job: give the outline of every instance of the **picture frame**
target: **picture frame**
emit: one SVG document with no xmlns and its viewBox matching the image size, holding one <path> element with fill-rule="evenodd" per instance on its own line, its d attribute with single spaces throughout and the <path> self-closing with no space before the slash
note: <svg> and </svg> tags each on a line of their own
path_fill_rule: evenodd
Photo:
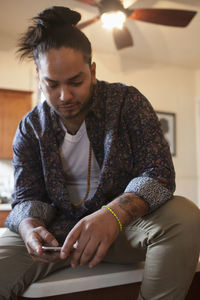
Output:
<svg viewBox="0 0 200 300">
<path fill-rule="evenodd" d="M 161 124 L 161 127 L 163 131 L 165 138 L 169 144 L 170 148 L 171 155 L 174 156 L 176 155 L 176 114 L 174 113 L 158 111 L 156 111 L 156 113 Z"/>
</svg>

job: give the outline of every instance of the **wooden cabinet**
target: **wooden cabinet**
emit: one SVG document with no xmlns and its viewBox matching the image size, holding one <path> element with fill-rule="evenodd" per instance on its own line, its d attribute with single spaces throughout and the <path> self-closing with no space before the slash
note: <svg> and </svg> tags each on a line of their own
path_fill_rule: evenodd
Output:
<svg viewBox="0 0 200 300">
<path fill-rule="evenodd" d="M 12 90 L 0 89 L 0 158 L 12 158 L 12 142 L 18 125 L 23 116 L 31 109 L 31 104 L 32 92 L 18 91 Z"/>
<path fill-rule="evenodd" d="M 1 211 L 0 209 L 0 227 L 4 227 L 4 223 L 7 217 L 10 212 L 10 210 Z"/>
<path fill-rule="evenodd" d="M 4 223 L 7 217 L 11 210 L 11 205 L 9 204 L 0 204 L 0 227 L 4 227 Z"/>
</svg>

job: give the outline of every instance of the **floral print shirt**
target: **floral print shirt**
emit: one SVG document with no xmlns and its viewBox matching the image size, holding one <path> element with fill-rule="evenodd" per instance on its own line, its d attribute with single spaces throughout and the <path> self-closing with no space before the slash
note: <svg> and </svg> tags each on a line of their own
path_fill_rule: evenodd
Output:
<svg viewBox="0 0 200 300">
<path fill-rule="evenodd" d="M 52 108 L 45 102 L 38 105 L 22 119 L 18 127 L 13 144 L 13 163 L 15 175 L 15 187 L 13 195 L 12 210 L 6 221 L 6 226 L 17 233 L 20 222 L 25 218 L 34 217 L 44 221 L 49 231 L 53 233 L 61 243 L 73 226 L 83 217 L 101 208 L 104 204 L 108 203 L 118 196 L 126 192 L 136 194 L 148 203 L 149 213 L 156 209 L 167 201 L 172 198 L 175 187 L 175 174 L 168 144 L 164 138 L 157 116 L 148 100 L 135 88 L 118 83 L 108 83 L 104 81 L 97 81 L 93 91 L 91 106 L 85 120 L 88 135 L 96 158 L 101 170 L 99 182 L 96 192 L 91 199 L 87 199 L 80 207 L 75 207 L 71 204 L 68 192 L 59 152 L 59 148 L 64 138 L 65 133 L 60 125 L 58 116 Z"/>
</svg>

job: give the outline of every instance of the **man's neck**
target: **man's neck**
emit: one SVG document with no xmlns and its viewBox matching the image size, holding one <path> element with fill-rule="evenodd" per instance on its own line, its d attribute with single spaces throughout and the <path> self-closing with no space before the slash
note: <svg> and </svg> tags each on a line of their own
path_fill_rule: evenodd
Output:
<svg viewBox="0 0 200 300">
<path fill-rule="evenodd" d="M 72 135 L 75 135 L 78 131 L 82 124 L 85 119 L 85 114 L 80 116 L 79 116 L 75 118 L 67 119 L 61 118 L 62 122 L 67 130 L 68 133 Z"/>
</svg>

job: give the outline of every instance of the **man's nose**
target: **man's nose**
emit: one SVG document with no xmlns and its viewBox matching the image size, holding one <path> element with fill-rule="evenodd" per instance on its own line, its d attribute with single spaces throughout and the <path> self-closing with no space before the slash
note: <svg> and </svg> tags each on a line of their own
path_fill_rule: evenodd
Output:
<svg viewBox="0 0 200 300">
<path fill-rule="evenodd" d="M 60 97 L 59 97 L 61 101 L 66 101 L 71 99 L 72 95 L 72 94 L 69 87 L 66 85 L 62 87 L 61 88 L 60 93 Z"/>
</svg>

